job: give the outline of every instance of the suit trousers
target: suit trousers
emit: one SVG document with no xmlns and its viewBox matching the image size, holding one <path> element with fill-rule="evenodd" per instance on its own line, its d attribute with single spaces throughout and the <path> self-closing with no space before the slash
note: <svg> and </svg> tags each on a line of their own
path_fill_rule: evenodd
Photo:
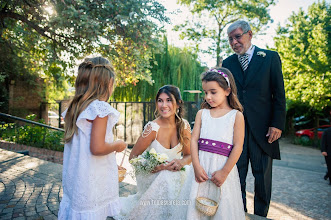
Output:
<svg viewBox="0 0 331 220">
<path fill-rule="evenodd" d="M 327 167 L 327 176 L 329 179 L 330 185 L 331 183 L 331 154 L 330 156 L 326 156 L 325 159 Z"/>
<path fill-rule="evenodd" d="M 272 165 L 273 159 L 263 151 L 256 141 L 252 134 L 248 125 L 247 120 L 245 120 L 245 137 L 244 142 L 243 151 L 237 163 L 241 186 L 243 202 L 245 211 L 247 212 L 246 201 L 246 180 L 248 169 L 249 161 L 251 164 L 252 171 L 254 178 L 254 189 L 255 193 L 254 198 L 254 214 L 261 216 L 266 217 L 269 209 L 270 201 L 271 197 L 272 177 Z"/>
</svg>

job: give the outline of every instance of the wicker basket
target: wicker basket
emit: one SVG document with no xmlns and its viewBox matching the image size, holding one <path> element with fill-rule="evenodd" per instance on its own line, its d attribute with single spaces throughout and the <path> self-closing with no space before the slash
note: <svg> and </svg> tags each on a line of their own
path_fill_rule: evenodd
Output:
<svg viewBox="0 0 331 220">
<path fill-rule="evenodd" d="M 118 178 L 119 182 L 122 182 L 124 180 L 126 173 L 127 170 L 125 170 L 127 169 L 121 166 L 118 166 Z"/>
<path fill-rule="evenodd" d="M 216 214 L 219 204 L 219 203 L 211 199 L 205 197 L 201 197 L 197 196 L 195 205 L 197 210 L 203 214 L 207 216 L 213 216 Z M 199 183 L 198 190 L 197 194 L 199 195 L 200 184 Z M 221 191 L 221 188 L 220 189 Z"/>
<path fill-rule="evenodd" d="M 197 197 L 196 200 L 196 204 L 195 204 L 198 211 L 199 211 L 203 214 L 209 216 L 214 216 L 218 208 L 218 203 L 216 201 L 203 197 Z"/>
<path fill-rule="evenodd" d="M 123 157 L 121 163 L 118 167 L 118 181 L 121 182 L 124 180 L 126 173 L 127 169 L 122 166 L 124 161 L 125 155 L 126 157 L 127 147 L 124 152 Z"/>
</svg>

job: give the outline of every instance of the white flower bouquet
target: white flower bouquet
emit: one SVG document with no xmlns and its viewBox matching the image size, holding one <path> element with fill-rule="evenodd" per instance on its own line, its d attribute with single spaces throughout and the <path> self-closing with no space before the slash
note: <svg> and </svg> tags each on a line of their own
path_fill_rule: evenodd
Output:
<svg viewBox="0 0 331 220">
<path fill-rule="evenodd" d="M 133 165 L 134 168 L 137 173 L 144 174 L 148 174 L 152 172 L 156 166 L 167 163 L 169 158 L 168 157 L 167 155 L 163 153 L 161 154 L 156 152 L 154 148 L 153 147 L 150 151 L 146 151 L 142 154 L 137 157 L 132 159 L 129 161 L 131 165 Z"/>
</svg>

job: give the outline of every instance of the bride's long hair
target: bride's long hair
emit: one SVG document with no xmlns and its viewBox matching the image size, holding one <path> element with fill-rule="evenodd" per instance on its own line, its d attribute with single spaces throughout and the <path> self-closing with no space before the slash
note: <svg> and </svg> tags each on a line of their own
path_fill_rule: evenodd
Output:
<svg viewBox="0 0 331 220">
<path fill-rule="evenodd" d="M 180 91 L 178 87 L 171 85 L 166 85 L 162 87 L 161 87 L 158 92 L 155 98 L 155 105 L 157 106 L 157 102 L 160 95 L 163 93 L 167 94 L 171 100 L 173 104 L 173 106 L 177 105 L 179 110 L 175 111 L 175 120 L 177 132 L 177 137 L 179 141 L 180 145 L 181 143 L 184 149 L 185 147 L 185 140 L 189 139 L 185 134 L 184 129 L 185 131 L 185 122 L 183 118 L 184 112 L 185 114 L 184 109 L 183 107 L 184 103 L 181 97 Z M 159 114 L 157 107 L 156 108 L 154 114 L 156 118 L 160 115 Z"/>
</svg>

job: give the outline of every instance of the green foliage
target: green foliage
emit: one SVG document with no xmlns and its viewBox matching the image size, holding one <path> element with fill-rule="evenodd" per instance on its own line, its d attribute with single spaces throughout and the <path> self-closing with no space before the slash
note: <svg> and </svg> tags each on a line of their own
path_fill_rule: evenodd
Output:
<svg viewBox="0 0 331 220">
<path fill-rule="evenodd" d="M 247 1 L 241 0 L 237 1 L 229 0 L 216 1 L 212 0 L 179 0 L 179 3 L 189 6 L 190 10 L 194 16 L 192 20 L 187 20 L 182 24 L 175 27 L 175 30 L 182 30 L 181 37 L 195 42 L 197 51 L 213 54 L 216 58 L 217 64 L 219 67 L 221 55 L 226 55 L 230 53 L 230 49 L 227 40 L 227 35 L 223 32 L 226 26 L 240 19 L 245 19 L 249 21 L 253 29 L 254 30 L 258 31 L 271 20 L 267 7 L 274 4 L 274 0 Z M 203 40 L 208 40 L 208 42 L 212 42 L 210 46 L 204 51 L 200 46 Z"/>
<path fill-rule="evenodd" d="M 156 35 L 160 32 L 158 24 L 168 20 L 164 14 L 165 8 L 155 0 L 143 0 L 139 1 L 131 0 L 124 1 L 114 0 L 97 0 L 93 1 L 87 0 L 76 1 L 68 0 L 30 0 L 26 1 L 20 0 L 16 1 L 8 0 L 0 4 L 0 72 L 5 74 L 8 83 L 11 79 L 32 80 L 38 76 L 42 76 L 50 84 L 54 84 L 52 91 L 63 90 L 65 82 L 75 82 L 71 70 L 76 67 L 77 60 L 89 54 L 101 54 L 112 59 L 119 76 L 119 85 L 136 82 L 141 79 L 150 80 L 149 61 L 152 54 L 150 50 L 158 47 Z"/>
<path fill-rule="evenodd" d="M 282 60 L 285 86 L 287 99 L 291 100 L 289 109 L 294 108 L 299 102 L 309 106 L 311 110 L 317 113 L 323 111 L 326 107 L 331 106 L 331 57 L 331 40 L 330 36 L 331 24 L 330 4 L 323 2 L 313 3 L 308 9 L 307 14 L 301 9 L 297 14 L 293 13 L 289 19 L 289 23 L 284 27 L 278 27 L 278 36 L 274 38 L 276 49 L 279 53 Z"/>
<path fill-rule="evenodd" d="M 319 139 L 316 141 L 308 139 L 306 139 L 298 137 L 294 137 L 292 141 L 293 144 L 307 146 L 313 146 L 317 148 L 320 148 L 321 142 L 321 140 Z"/>
<path fill-rule="evenodd" d="M 63 151 L 64 145 L 62 141 L 63 139 L 63 132 L 49 129 L 40 126 L 32 125 L 24 125 L 20 126 L 14 123 L 5 123 L 0 125 L 0 137 L 2 140 L 14 142 L 20 144 L 53 150 L 59 151 Z M 25 118 L 29 120 L 34 120 L 36 116 L 35 115 L 30 115 Z M 39 120 L 38 122 L 43 123 L 43 120 Z"/>
<path fill-rule="evenodd" d="M 192 52 L 187 48 L 182 49 L 173 46 L 169 46 L 166 38 L 164 38 L 162 44 L 164 49 L 160 52 L 154 52 L 153 59 L 150 61 L 153 83 L 151 84 L 146 80 L 123 87 L 117 87 L 114 92 L 112 99 L 119 101 L 150 101 L 154 99 L 158 89 L 164 85 L 171 84 L 179 87 L 181 91 L 183 99 L 186 101 L 194 101 L 194 96 L 191 94 L 184 93 L 184 90 L 201 90 L 201 85 L 200 74 L 205 70 L 197 60 L 197 55 Z"/>
</svg>

